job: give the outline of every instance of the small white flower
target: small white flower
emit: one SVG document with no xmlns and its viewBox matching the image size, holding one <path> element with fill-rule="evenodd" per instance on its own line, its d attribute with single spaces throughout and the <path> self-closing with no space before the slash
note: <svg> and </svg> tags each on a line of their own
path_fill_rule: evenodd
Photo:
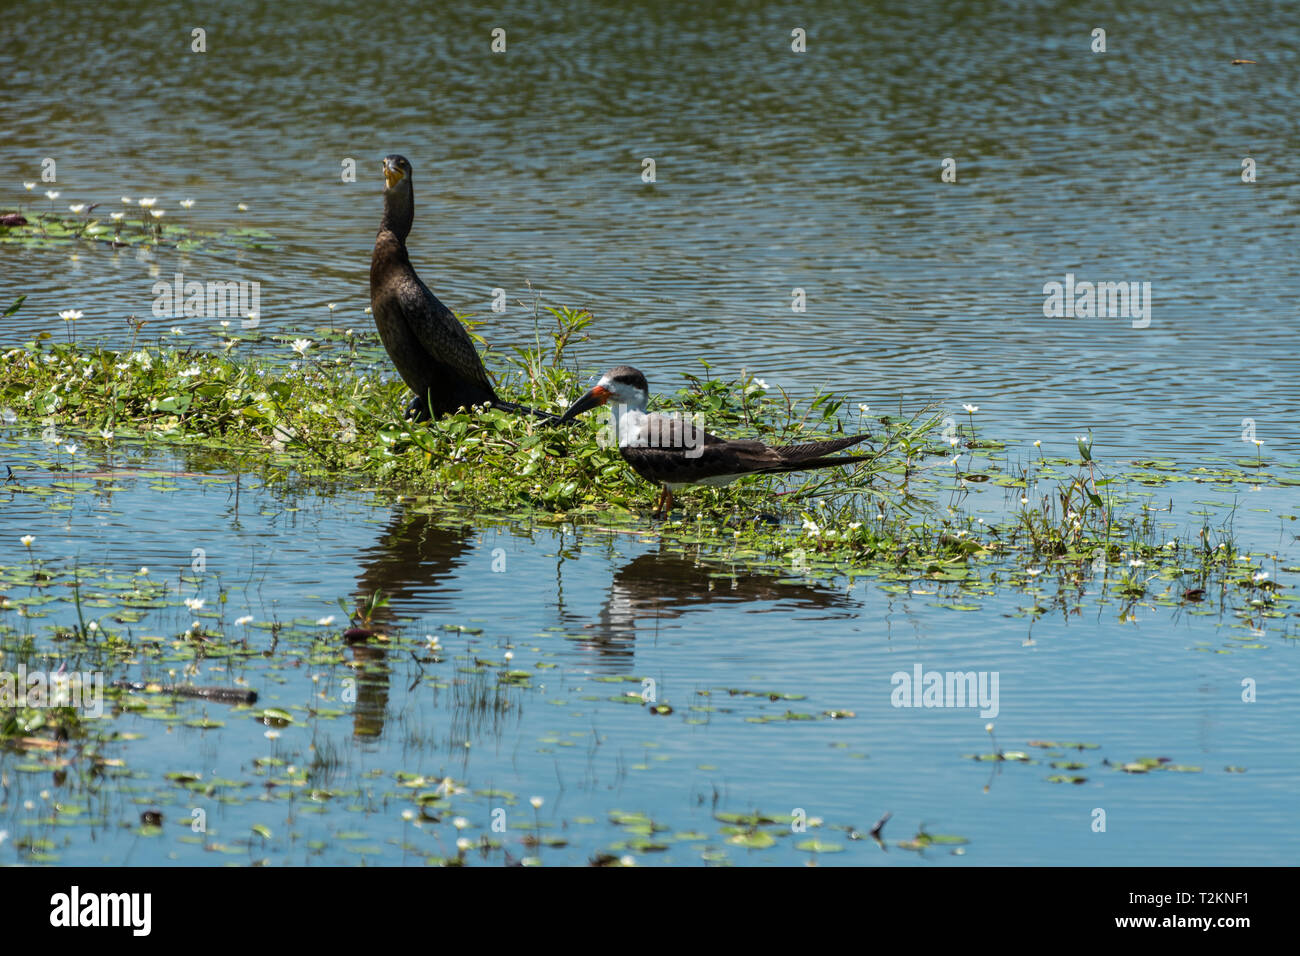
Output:
<svg viewBox="0 0 1300 956">
<path fill-rule="evenodd" d="M 142 566 L 136 574 L 143 576 L 149 574 L 149 568 L 146 566 Z"/>
<path fill-rule="evenodd" d="M 291 347 L 294 352 L 303 357 L 312 344 L 311 340 L 305 339 L 299 339 L 292 342 Z"/>
<path fill-rule="evenodd" d="M 35 539 L 32 535 L 28 534 L 21 537 L 20 540 L 25 547 L 30 548 Z"/>
<path fill-rule="evenodd" d="M 248 210 L 248 206 L 244 203 L 240 202 L 242 203 L 237 204 L 237 210 L 242 212 Z"/>
<path fill-rule="evenodd" d="M 183 600 L 185 604 L 190 610 L 195 611 L 201 610 L 205 604 L 205 599 L 193 598 L 187 598 Z"/>
<path fill-rule="evenodd" d="M 133 203 L 132 197 L 122 196 L 121 199 L 122 203 L 129 205 Z"/>
<path fill-rule="evenodd" d="M 115 212 L 110 214 L 110 218 L 114 221 L 119 221 L 123 219 L 125 213 L 119 212 Z"/>
<path fill-rule="evenodd" d="M 332 614 L 321 618 L 316 621 L 318 626 L 328 626 L 334 623 L 335 618 Z"/>
<path fill-rule="evenodd" d="M 229 320 L 222 320 L 219 325 L 223 328 L 229 328 L 230 324 L 231 324 Z"/>
<path fill-rule="evenodd" d="M 1262 446 L 1263 443 L 1264 445 L 1264 440 L 1263 440 L 1256 439 L 1252 442 L 1258 447 Z"/>
<path fill-rule="evenodd" d="M 452 778 L 448 777 L 442 780 L 437 788 L 435 788 L 435 792 L 442 796 L 452 796 L 464 792 L 464 788 L 457 786 L 455 782 Z"/>
<path fill-rule="evenodd" d="M 138 205 L 143 208 L 149 208 L 155 205 L 157 200 L 155 196 L 150 198 L 142 198 L 138 200 Z"/>
<path fill-rule="evenodd" d="M 401 816 L 404 821 L 410 822 L 415 819 L 415 814 L 413 810 L 407 809 L 403 810 Z"/>
<path fill-rule="evenodd" d="M 278 739 L 281 735 L 279 731 L 274 729 L 270 729 L 264 732 L 264 737 L 270 740 Z"/>
<path fill-rule="evenodd" d="M 1254 582 L 1258 583 L 1265 580 L 1269 579 L 1269 573 L 1265 571 L 1261 571 L 1253 575 Z"/>
<path fill-rule="evenodd" d="M 508 662 L 514 659 L 513 651 L 506 651 L 504 655 L 504 660 Z"/>
<path fill-rule="evenodd" d="M 66 321 L 74 321 L 82 318 L 84 314 L 82 311 L 77 310 L 66 310 L 59 313 L 58 314 L 60 318 Z"/>
<path fill-rule="evenodd" d="M 458 850 L 463 853 L 467 851 L 473 847 L 473 842 L 467 838 L 462 837 L 457 839 L 456 844 Z"/>
<path fill-rule="evenodd" d="M 180 335 L 184 334 L 184 330 L 180 327 L 172 327 L 169 332 L 174 335 Z"/>
<path fill-rule="evenodd" d="M 192 208 L 196 200 L 190 199 L 180 200 L 180 207 L 187 209 Z"/>
<path fill-rule="evenodd" d="M 972 414 L 978 411 L 979 407 L 975 405 L 967 404 L 963 403 L 963 408 L 968 414 Z"/>
<path fill-rule="evenodd" d="M 93 631 L 98 630 L 98 625 L 96 621 L 92 621 L 87 624 L 88 630 Z"/>
<path fill-rule="evenodd" d="M 335 310 L 336 306 L 336 303 L 328 303 L 327 308 L 331 311 Z"/>
<path fill-rule="evenodd" d="M 544 802 L 542 797 L 538 796 L 534 796 L 529 799 L 530 804 L 535 810 L 540 808 Z"/>
<path fill-rule="evenodd" d="M 75 454 L 78 446 L 74 443 L 64 445 L 65 450 L 70 454 Z"/>
<path fill-rule="evenodd" d="M 76 204 L 71 204 L 68 209 L 75 214 L 80 214 L 86 207 L 84 203 L 80 203 Z"/>
<path fill-rule="evenodd" d="M 1129 566 L 1135 568 L 1142 567 L 1146 564 L 1142 559 L 1131 559 L 1129 562 Z"/>
<path fill-rule="evenodd" d="M 1044 570 L 1040 569 L 1028 568 L 1030 569 L 1026 569 L 1026 573 L 1031 577 L 1036 577 L 1042 574 Z"/>
<path fill-rule="evenodd" d="M 58 198 L 60 194 L 58 191 L 46 191 L 45 195 L 51 200 L 51 201 Z"/>
<path fill-rule="evenodd" d="M 1040 440 L 1036 440 L 1033 442 L 1033 446 L 1037 448 L 1042 446 L 1041 445 L 1041 441 Z"/>
<path fill-rule="evenodd" d="M 462 816 L 457 816 L 451 821 L 453 826 L 459 831 L 468 828 L 471 822 L 466 818 Z"/>
<path fill-rule="evenodd" d="M 26 191 L 32 191 L 36 185 L 35 181 L 27 182 L 26 181 L 22 183 Z"/>
</svg>

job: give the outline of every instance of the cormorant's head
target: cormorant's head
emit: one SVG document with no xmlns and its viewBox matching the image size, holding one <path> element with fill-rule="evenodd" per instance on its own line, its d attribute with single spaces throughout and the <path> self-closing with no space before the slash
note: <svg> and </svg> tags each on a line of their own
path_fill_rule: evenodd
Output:
<svg viewBox="0 0 1300 956">
<path fill-rule="evenodd" d="M 404 157 L 397 154 L 390 154 L 383 159 L 383 167 L 386 189 L 390 190 L 397 186 L 404 181 L 409 183 L 412 172 L 411 163 Z"/>
<path fill-rule="evenodd" d="M 619 366 L 610 370 L 601 377 L 597 384 L 587 391 L 564 412 L 560 421 L 567 421 L 592 408 L 610 402 L 633 409 L 644 411 L 648 402 L 648 386 L 644 375 L 637 369 L 627 366 Z"/>
</svg>

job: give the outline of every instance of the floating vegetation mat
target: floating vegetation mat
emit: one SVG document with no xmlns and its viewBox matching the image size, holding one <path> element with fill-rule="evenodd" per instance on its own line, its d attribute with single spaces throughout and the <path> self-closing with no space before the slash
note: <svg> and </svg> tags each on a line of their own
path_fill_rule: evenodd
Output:
<svg viewBox="0 0 1300 956">
<path fill-rule="evenodd" d="M 116 247 L 156 246 L 186 251 L 206 249 L 275 249 L 275 241 L 271 233 L 257 228 L 239 227 L 219 232 L 199 230 L 153 214 L 166 212 L 162 209 L 125 207 L 123 212 L 112 213 L 96 204 L 84 204 L 81 213 L 70 216 L 48 212 L 0 211 L 0 243 L 34 247 L 62 245 L 77 243 L 101 243 Z"/>
</svg>

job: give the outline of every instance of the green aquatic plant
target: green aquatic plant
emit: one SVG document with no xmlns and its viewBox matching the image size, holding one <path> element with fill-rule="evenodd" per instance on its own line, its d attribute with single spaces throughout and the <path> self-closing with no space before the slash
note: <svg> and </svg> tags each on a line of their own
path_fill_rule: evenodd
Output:
<svg viewBox="0 0 1300 956">
<path fill-rule="evenodd" d="M 50 212 L 25 214 L 18 210 L 0 210 L 0 243 L 34 247 L 86 243 L 106 244 L 113 247 L 146 246 L 172 247 L 184 251 L 213 248 L 258 249 L 274 248 L 274 235 L 264 230 L 242 227 L 222 231 L 202 230 L 168 220 L 165 230 L 166 209 L 154 208 L 152 200 L 137 200 L 140 213 L 138 220 L 122 212 L 92 218 L 92 214 L 101 204 L 73 204 L 81 207 L 70 216 L 54 212 L 52 200 Z"/>
<path fill-rule="evenodd" d="M 353 625 L 358 628 L 369 629 L 377 612 L 389 605 L 389 599 L 383 595 L 382 589 L 377 589 L 363 599 L 357 601 L 354 607 L 350 609 L 345 599 L 340 596 L 337 600 L 337 604 Z"/>
</svg>

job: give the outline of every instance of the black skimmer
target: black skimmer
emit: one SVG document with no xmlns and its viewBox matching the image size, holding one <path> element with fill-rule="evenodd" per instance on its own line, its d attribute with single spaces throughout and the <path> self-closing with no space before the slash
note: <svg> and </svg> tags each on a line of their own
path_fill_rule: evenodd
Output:
<svg viewBox="0 0 1300 956">
<path fill-rule="evenodd" d="M 727 440 L 708 433 L 694 420 L 678 415 L 646 412 L 649 395 L 646 379 L 638 369 L 620 365 L 606 372 L 598 382 L 565 411 L 558 421 L 565 423 L 587 410 L 610 402 L 614 406 L 611 418 L 614 439 L 624 460 L 642 477 L 663 487 L 654 515 L 666 516 L 672 508 L 674 491 L 691 484 L 724 485 L 744 476 L 791 472 L 856 463 L 874 457 L 870 455 L 826 457 L 870 438 L 868 434 L 782 446 L 768 446 L 757 440 Z"/>
<path fill-rule="evenodd" d="M 405 242 L 413 224 L 412 166 L 406 158 L 395 154 L 384 157 L 384 211 L 372 254 L 370 281 L 372 314 L 383 344 L 401 377 L 415 395 L 406 410 L 407 417 L 420 421 L 480 405 L 491 405 L 509 411 L 527 413 L 554 420 L 556 416 L 499 399 L 467 330 L 449 309 L 422 282 L 411 265 Z"/>
</svg>

